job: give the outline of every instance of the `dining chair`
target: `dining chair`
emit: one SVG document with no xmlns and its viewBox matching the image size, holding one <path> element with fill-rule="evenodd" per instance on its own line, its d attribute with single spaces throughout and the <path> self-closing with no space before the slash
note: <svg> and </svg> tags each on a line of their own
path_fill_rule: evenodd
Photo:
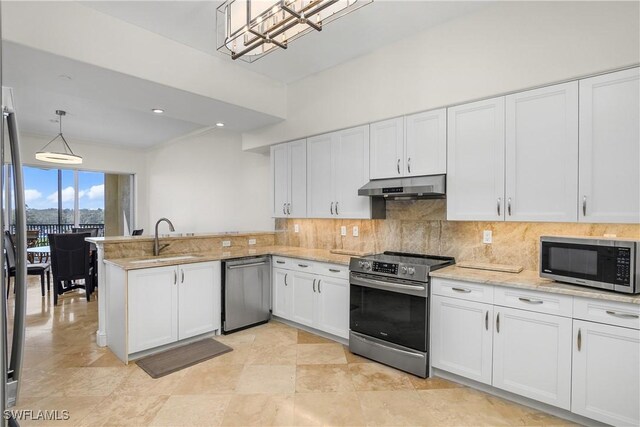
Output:
<svg viewBox="0 0 640 427">
<path fill-rule="evenodd" d="M 90 244 L 85 239 L 90 236 L 90 232 L 82 233 L 49 234 L 48 237 L 50 245 L 51 255 L 51 266 L 53 275 L 54 289 L 54 305 L 57 305 L 58 296 L 66 292 L 76 289 L 85 289 L 87 301 L 90 301 L 90 296 L 93 291 L 93 273 L 91 265 Z"/>
<path fill-rule="evenodd" d="M 99 228 L 88 228 L 76 227 L 72 227 L 72 233 L 86 233 L 86 232 L 90 233 L 90 237 L 98 237 L 99 232 Z"/>
<path fill-rule="evenodd" d="M 5 252 L 5 257 L 7 272 L 7 297 L 9 296 L 10 290 L 10 283 L 11 277 L 15 277 L 16 273 L 16 262 L 17 256 L 14 241 L 12 235 L 6 230 L 4 234 Z M 27 275 L 36 275 L 40 276 L 41 288 L 41 295 L 45 297 L 45 292 L 44 288 L 45 284 L 45 273 L 47 280 L 47 290 L 50 291 L 50 274 L 51 270 L 49 262 L 39 263 L 27 263 Z M 15 279 L 14 280 L 14 293 L 15 291 Z"/>
<path fill-rule="evenodd" d="M 134 236 L 139 236 L 143 234 L 144 229 L 136 229 L 134 230 L 133 230 L 131 235 Z"/>
</svg>

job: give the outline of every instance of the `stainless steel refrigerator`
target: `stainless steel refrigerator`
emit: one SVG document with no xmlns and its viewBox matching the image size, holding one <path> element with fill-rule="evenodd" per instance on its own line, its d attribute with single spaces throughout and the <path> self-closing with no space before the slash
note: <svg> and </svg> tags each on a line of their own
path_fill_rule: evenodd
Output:
<svg viewBox="0 0 640 427">
<path fill-rule="evenodd" d="M 0 214 L 0 233 L 8 229 L 11 216 L 10 207 L 5 204 L 13 192 L 13 203 L 15 207 L 15 234 L 16 256 L 15 295 L 13 305 L 13 314 L 9 316 L 7 295 L 4 289 L 7 273 L 4 268 L 0 269 L 0 281 L 2 285 L 0 309 L 0 375 L 4 382 L 0 386 L 0 417 L 3 426 L 18 426 L 17 421 L 9 415 L 8 409 L 15 405 L 18 397 L 23 356 L 25 333 L 27 259 L 26 254 L 26 221 L 23 179 L 18 126 L 12 89 L 2 87 L 2 111 L 3 119 L 0 123 L 0 156 L 3 172 L 5 167 L 10 169 L 11 182 L 5 182 L 5 174 L 0 172 L 0 189 L 4 192 L 9 192 L 9 197 L 2 197 L 3 202 Z M 4 245 L 4 238 L 0 237 L 0 256 L 5 266 Z M 2 73 L 1 26 L 0 29 L 0 87 L 2 82 Z"/>
</svg>

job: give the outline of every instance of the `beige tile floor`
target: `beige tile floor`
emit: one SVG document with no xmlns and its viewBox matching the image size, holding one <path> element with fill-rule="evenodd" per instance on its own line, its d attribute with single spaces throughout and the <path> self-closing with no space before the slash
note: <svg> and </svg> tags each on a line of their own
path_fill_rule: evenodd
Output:
<svg viewBox="0 0 640 427">
<path fill-rule="evenodd" d="M 24 379 L 17 409 L 69 411 L 69 419 L 65 421 L 24 420 L 22 426 L 74 425 L 83 426 L 219 426 L 283 425 L 292 426 L 338 425 L 370 425 L 374 426 L 429 425 L 568 425 L 565 421 L 523 406 L 438 378 L 424 380 L 350 354 L 344 346 L 318 336 L 275 322 L 218 339 L 233 347 L 234 351 L 159 379 L 153 380 L 134 363 L 125 366 L 106 349 L 96 347 L 97 301 L 87 303 L 81 291 L 63 296 L 54 309 L 51 297 L 40 297 L 38 281 L 29 281 Z M 9 305 L 12 312 L 13 296 Z"/>
</svg>

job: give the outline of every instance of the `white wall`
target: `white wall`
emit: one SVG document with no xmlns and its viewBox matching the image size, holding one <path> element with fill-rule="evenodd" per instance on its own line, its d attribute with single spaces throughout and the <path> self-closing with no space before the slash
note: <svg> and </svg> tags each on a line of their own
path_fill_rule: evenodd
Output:
<svg viewBox="0 0 640 427">
<path fill-rule="evenodd" d="M 475 13 L 455 19 L 414 36 L 300 81 L 288 86 L 287 121 L 243 135 L 243 149 L 250 149 L 414 112 L 436 108 L 635 64 L 640 62 L 639 2 L 498 2 Z"/>
<path fill-rule="evenodd" d="M 83 165 L 64 165 L 60 167 L 71 169 L 127 174 L 135 174 L 135 191 L 137 196 L 135 206 L 135 228 L 149 228 L 147 224 L 148 213 L 147 209 L 146 152 L 117 146 L 111 146 L 89 141 L 74 140 L 68 141 L 74 153 L 83 157 Z M 54 135 L 47 137 L 29 134 L 21 133 L 21 158 L 24 165 L 46 168 L 58 167 L 50 163 L 35 160 L 35 153 L 41 149 Z M 8 154 L 8 149 L 5 149 L 5 161 L 9 161 Z M 5 136 L 5 143 L 9 140 Z"/>
<path fill-rule="evenodd" d="M 273 230 L 274 223 L 269 210 L 269 189 L 270 165 L 268 155 L 241 151 L 241 134 L 212 129 L 202 133 L 178 139 L 149 152 L 147 162 L 149 193 L 149 224 L 153 225 L 160 217 L 168 217 L 179 232 L 243 231 Z"/>
</svg>

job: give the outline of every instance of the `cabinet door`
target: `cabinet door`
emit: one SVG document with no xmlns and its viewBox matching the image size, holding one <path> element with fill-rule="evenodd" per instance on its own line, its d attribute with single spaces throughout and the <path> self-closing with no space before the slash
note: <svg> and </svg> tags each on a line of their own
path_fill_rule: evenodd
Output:
<svg viewBox="0 0 640 427">
<path fill-rule="evenodd" d="M 573 222 L 577 221 L 578 131 L 578 82 L 565 83 L 510 95 L 506 97 L 506 220 L 511 221 L 542 221 Z"/>
<path fill-rule="evenodd" d="M 314 326 L 314 311 L 316 290 L 316 276 L 308 273 L 293 272 L 292 288 L 293 298 L 292 320 L 301 324 L 309 326 Z"/>
<path fill-rule="evenodd" d="M 178 337 L 178 300 L 177 267 L 170 266 L 135 270 L 128 271 L 128 298 L 127 302 L 128 324 L 128 354 L 134 353 L 177 341 Z"/>
<path fill-rule="evenodd" d="M 333 184 L 333 174 L 332 153 L 333 143 L 337 138 L 336 132 L 309 138 L 307 140 L 307 216 L 311 218 L 329 218 L 335 216 L 331 213 L 336 202 Z"/>
<path fill-rule="evenodd" d="M 579 222 L 631 223 L 640 223 L 640 174 L 638 166 L 640 155 L 640 68 L 632 69 L 598 76 L 580 81 L 580 142 L 579 165 Z"/>
<path fill-rule="evenodd" d="M 571 346 L 572 320 L 568 318 L 523 310 L 494 306 L 496 321 L 493 345 L 493 386 L 564 409 L 569 410 L 571 398 Z"/>
<path fill-rule="evenodd" d="M 275 268 L 273 270 L 273 297 L 272 306 L 274 315 L 287 319 L 292 319 L 293 295 L 293 288 L 291 284 L 293 280 L 291 271 Z"/>
<path fill-rule="evenodd" d="M 349 332 L 349 280 L 321 276 L 317 276 L 318 280 L 316 284 L 317 290 L 317 323 L 316 327 L 321 330 L 334 335 L 344 338 L 348 338 Z"/>
<path fill-rule="evenodd" d="M 220 328 L 221 267 L 220 261 L 212 262 L 185 264 L 180 266 L 178 272 L 179 289 L 178 332 L 179 339 L 183 339 L 209 332 Z"/>
<path fill-rule="evenodd" d="M 404 118 L 401 117 L 370 124 L 370 179 L 390 178 L 394 178 L 403 176 L 405 171 L 404 163 L 405 159 L 404 150 Z"/>
<path fill-rule="evenodd" d="M 640 425 L 640 331 L 626 328 L 596 323 L 573 320 L 573 365 L 572 412 L 612 425 Z"/>
<path fill-rule="evenodd" d="M 289 191 L 288 204 L 289 202 L 288 216 L 298 218 L 302 218 L 306 217 L 307 207 L 306 193 L 307 189 L 307 180 L 306 139 L 302 140 L 289 143 Z"/>
<path fill-rule="evenodd" d="M 335 208 L 336 216 L 343 218 L 371 218 L 371 199 L 367 197 L 358 195 L 358 189 L 369 182 L 369 125 L 359 127 L 345 130 L 339 132 L 339 137 L 335 144 L 336 149 L 332 151 L 332 156 L 334 168 L 334 182 L 336 197 L 336 204 Z"/>
<path fill-rule="evenodd" d="M 281 144 L 271 147 L 271 165 L 272 187 L 272 217 L 287 217 L 286 210 L 286 203 L 288 202 L 289 182 L 289 151 L 288 144 Z"/>
<path fill-rule="evenodd" d="M 405 161 L 404 176 L 414 176 L 440 174 L 446 173 L 447 143 L 446 116 L 446 109 L 441 109 L 407 116 L 405 120 L 406 128 Z"/>
<path fill-rule="evenodd" d="M 492 361 L 493 305 L 457 299 L 434 295 L 431 302 L 432 306 L 431 346 L 432 352 L 432 366 L 486 384 L 491 384 L 492 376 Z"/>
<path fill-rule="evenodd" d="M 447 219 L 452 220 L 481 220 L 496 221 L 504 219 L 504 133 L 504 97 L 500 97 L 454 107 L 448 109 L 447 178 Z"/>
</svg>

